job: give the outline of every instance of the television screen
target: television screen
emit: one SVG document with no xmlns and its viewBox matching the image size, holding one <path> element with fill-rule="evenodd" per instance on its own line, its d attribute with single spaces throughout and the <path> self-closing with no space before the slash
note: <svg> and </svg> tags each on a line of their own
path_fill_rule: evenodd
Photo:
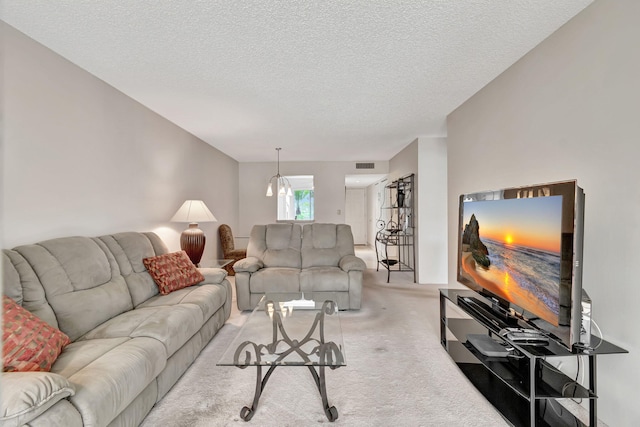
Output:
<svg viewBox="0 0 640 427">
<path fill-rule="evenodd" d="M 569 348 L 580 339 L 582 284 L 582 264 L 584 193 L 574 180 L 554 183 L 465 194 L 460 196 L 457 279 L 463 284 L 488 298 L 493 309 L 502 317 L 506 315 L 520 318 L 533 327 L 547 331 Z"/>
<path fill-rule="evenodd" d="M 469 281 L 476 284 L 502 299 L 511 302 L 555 326 L 559 324 L 561 258 L 562 196 L 463 202 L 463 223 L 461 265 L 461 275 Z"/>
</svg>

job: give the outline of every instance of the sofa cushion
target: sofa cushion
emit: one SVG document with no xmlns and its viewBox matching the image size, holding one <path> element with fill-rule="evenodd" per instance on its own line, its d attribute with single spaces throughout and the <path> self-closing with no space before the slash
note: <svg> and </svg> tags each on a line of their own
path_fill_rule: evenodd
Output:
<svg viewBox="0 0 640 427">
<path fill-rule="evenodd" d="M 152 233 L 146 233 L 127 232 L 123 233 L 119 233 L 109 236 L 115 241 L 122 253 L 126 258 L 131 272 L 123 265 L 126 264 L 119 259 L 118 260 L 124 275 L 132 272 L 141 272 L 145 270 L 143 259 L 149 257 L 166 254 L 169 252 L 160 238 L 156 235 Z M 113 250 L 113 245 L 107 245 Z"/>
<path fill-rule="evenodd" d="M 155 233 L 147 233 L 125 232 L 111 235 L 101 236 L 100 238 L 106 245 L 113 254 L 120 268 L 121 273 L 124 277 L 130 292 L 134 307 L 159 293 L 158 287 L 149 274 L 142 260 L 145 258 L 164 254 L 169 252 L 163 241 Z"/>
<path fill-rule="evenodd" d="M 262 269 L 252 274 L 249 286 L 251 293 L 282 292 L 300 292 L 300 270 L 295 268 L 284 268 L 272 267 Z"/>
<path fill-rule="evenodd" d="M 2 398 L 0 402 L 0 426 L 23 426 L 43 413 L 57 402 L 74 394 L 74 388 L 65 377 L 54 373 L 46 372 L 14 372 L 2 375 Z"/>
<path fill-rule="evenodd" d="M 66 335 L 23 308 L 10 298 L 3 294 L 3 311 L 2 315 L 3 325 L 3 371 L 49 371 L 52 365 L 62 350 L 70 341 Z"/>
<path fill-rule="evenodd" d="M 106 426 L 132 402 L 165 368 L 168 356 L 162 343 L 153 338 L 139 337 L 121 341 L 115 340 L 94 340 L 80 341 L 70 344 L 52 369 L 66 375 L 73 372 L 68 378 L 75 387 L 75 395 L 68 398 L 81 414 L 85 426 Z M 98 346 L 98 350 L 93 349 Z"/>
<path fill-rule="evenodd" d="M 353 238 L 350 226 L 345 224 L 327 224 L 317 223 L 304 225 L 301 246 L 302 268 L 321 266 L 326 266 L 337 267 L 344 256 L 350 255 L 354 255 L 354 245 Z"/>
<path fill-rule="evenodd" d="M 86 420 L 100 420 L 99 425 L 107 425 L 109 419 L 113 418 L 115 412 L 127 402 L 134 401 L 145 387 L 145 383 L 154 382 L 151 373 L 163 371 L 166 366 L 166 351 L 163 344 L 154 339 L 121 337 L 103 339 L 81 340 L 68 345 L 53 366 L 51 371 L 71 379 L 76 386 L 79 396 L 73 402 Z M 86 421 L 84 425 L 96 425 Z"/>
<path fill-rule="evenodd" d="M 180 304 L 175 306 L 140 307 L 120 315 L 106 322 L 83 336 L 81 340 L 127 337 L 147 337 L 155 339 L 164 345 L 167 357 L 171 355 L 177 350 L 197 332 L 205 321 L 201 308 L 194 304 Z"/>
<path fill-rule="evenodd" d="M 303 292 L 309 292 L 314 291 L 318 292 L 323 291 L 333 291 L 344 292 L 349 290 L 349 274 L 338 267 L 310 267 L 301 271 L 300 276 L 300 290 Z"/>
<path fill-rule="evenodd" d="M 22 306 L 23 298 L 23 290 L 19 273 L 9 258 L 9 251 L 3 249 L 2 258 L 2 271 L 3 275 L 2 280 L 3 287 L 2 289 L 4 294 L 8 296 Z"/>
<path fill-rule="evenodd" d="M 217 311 L 222 307 L 227 299 L 227 287 L 219 284 L 204 284 L 202 285 L 197 285 L 175 291 L 167 295 L 156 295 L 143 303 L 137 308 L 168 306 L 182 304 L 189 304 L 198 306 L 202 310 L 203 319 L 208 319 Z"/>
<path fill-rule="evenodd" d="M 122 337 L 120 338 L 98 339 L 74 342 L 65 347 L 64 351 L 60 355 L 52 367 L 51 372 L 64 376 L 67 379 L 102 356 L 120 345 L 132 339 L 128 337 Z"/>
<path fill-rule="evenodd" d="M 18 304 L 48 323 L 55 328 L 59 328 L 58 322 L 52 308 L 49 304 L 46 299 L 44 290 L 36 274 L 25 258 L 16 251 L 12 250 L 3 250 L 3 272 L 2 283 L 3 293 L 15 300 Z"/>
<path fill-rule="evenodd" d="M 249 243 L 247 249 L 247 257 L 254 257 L 263 262 L 265 267 L 280 267 L 301 268 L 301 256 L 300 252 L 301 238 L 301 227 L 297 224 L 269 224 L 267 225 L 256 225 L 252 228 Z"/>
<path fill-rule="evenodd" d="M 335 248 L 337 241 L 337 226 L 334 224 L 310 224 L 302 233 L 310 231 L 311 245 L 313 248 L 322 249 L 331 249 Z M 303 236 L 305 239 L 307 236 Z"/>
<path fill-rule="evenodd" d="M 143 263 L 158 286 L 160 294 L 166 295 L 172 292 L 198 283 L 203 281 L 204 277 L 198 270 L 188 257 L 185 251 L 170 253 L 143 259 Z"/>
<path fill-rule="evenodd" d="M 83 237 L 66 237 L 18 247 L 14 249 L 28 261 L 45 291 L 46 299 L 54 311 L 60 330 L 67 334 L 72 341 L 105 321 L 133 308 L 131 297 L 114 257 L 103 242 L 98 239 Z"/>
<path fill-rule="evenodd" d="M 311 249 L 303 249 L 303 269 L 316 266 L 329 266 L 334 267 L 338 266 L 341 258 L 339 253 L 333 249 L 322 248 L 320 249 L 313 248 Z"/>
<path fill-rule="evenodd" d="M 265 240 L 268 249 L 281 250 L 290 248 L 290 243 L 294 229 L 294 224 L 272 224 L 266 228 Z"/>
</svg>

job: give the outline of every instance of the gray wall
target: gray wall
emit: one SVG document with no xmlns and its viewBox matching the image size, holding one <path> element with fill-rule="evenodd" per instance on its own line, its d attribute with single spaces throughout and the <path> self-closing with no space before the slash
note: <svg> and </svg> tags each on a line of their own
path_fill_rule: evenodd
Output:
<svg viewBox="0 0 640 427">
<path fill-rule="evenodd" d="M 443 137 L 420 137 L 418 145 L 419 149 L 419 165 L 417 179 L 417 188 L 419 189 L 418 210 L 419 238 L 418 244 L 420 253 L 418 267 L 420 283 L 444 284 L 448 282 L 447 250 L 448 246 L 447 224 L 447 140 Z"/>
<path fill-rule="evenodd" d="M 2 189 L 4 248 L 56 237 L 72 235 L 94 235 L 125 231 L 157 231 L 172 250 L 179 250 L 179 235 L 188 225 L 168 221 L 185 199 L 203 199 L 218 219 L 218 223 L 200 224 L 208 239 L 203 264 L 217 257 L 219 242 L 217 230 L 219 224 L 225 222 L 237 227 L 238 209 L 238 163 L 110 86 L 12 28 L 0 22 L 4 59 L 3 69 L 4 155 L 2 159 L 3 185 Z"/>
<path fill-rule="evenodd" d="M 601 419 L 612 426 L 640 425 L 640 407 L 637 403 L 637 387 L 640 382 L 640 336 L 635 318 L 640 298 L 637 276 L 640 209 L 640 141 L 639 101 L 640 97 L 640 24 L 640 2 L 633 0 L 598 0 L 573 19 L 448 116 L 448 153 L 449 283 L 456 283 L 457 197 L 463 193 L 576 178 L 586 194 L 584 269 L 584 287 L 592 297 L 594 317 L 607 339 L 628 349 L 629 355 L 602 356 L 598 359 L 599 413 Z"/>
<path fill-rule="evenodd" d="M 389 161 L 389 181 L 414 173 L 414 194 L 417 195 L 414 210 L 416 229 L 416 270 L 418 283 L 427 284 L 446 284 L 448 279 L 447 274 L 447 209 L 446 205 L 447 193 L 447 154 L 446 137 L 419 137 Z"/>
</svg>

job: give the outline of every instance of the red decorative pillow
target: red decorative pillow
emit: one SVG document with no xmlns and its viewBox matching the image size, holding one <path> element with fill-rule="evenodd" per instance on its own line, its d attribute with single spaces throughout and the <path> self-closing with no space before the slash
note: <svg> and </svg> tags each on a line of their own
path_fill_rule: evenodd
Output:
<svg viewBox="0 0 640 427">
<path fill-rule="evenodd" d="M 204 276 L 200 273 L 184 251 L 181 251 L 143 259 L 143 263 L 158 286 L 160 293 L 164 295 L 168 294 L 173 291 L 187 287 L 198 283 L 204 280 Z"/>
<path fill-rule="evenodd" d="M 12 371 L 50 371 L 51 367 L 65 346 L 70 343 L 69 337 L 59 330 L 50 325 L 19 305 L 12 299 L 3 294 L 3 371 L 7 372 Z"/>
</svg>

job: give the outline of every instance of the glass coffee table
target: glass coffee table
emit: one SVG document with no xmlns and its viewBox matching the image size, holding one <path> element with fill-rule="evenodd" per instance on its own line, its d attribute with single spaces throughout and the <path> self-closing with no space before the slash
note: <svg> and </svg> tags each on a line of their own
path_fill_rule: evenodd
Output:
<svg viewBox="0 0 640 427">
<path fill-rule="evenodd" d="M 268 293 L 262 298 L 220 360 L 217 365 L 222 366 L 233 366 L 243 369 L 254 365 L 257 370 L 255 391 L 252 405 L 243 407 L 240 413 L 241 419 L 248 421 L 253 417 L 263 390 L 276 367 L 307 367 L 312 375 L 322 399 L 323 409 L 329 421 L 335 421 L 338 417 L 337 408 L 329 405 L 326 391 L 325 368 L 335 369 L 346 365 L 343 341 L 338 309 L 335 296 L 329 293 L 303 293 Z M 263 367 L 268 367 L 266 374 L 262 375 Z"/>
</svg>

